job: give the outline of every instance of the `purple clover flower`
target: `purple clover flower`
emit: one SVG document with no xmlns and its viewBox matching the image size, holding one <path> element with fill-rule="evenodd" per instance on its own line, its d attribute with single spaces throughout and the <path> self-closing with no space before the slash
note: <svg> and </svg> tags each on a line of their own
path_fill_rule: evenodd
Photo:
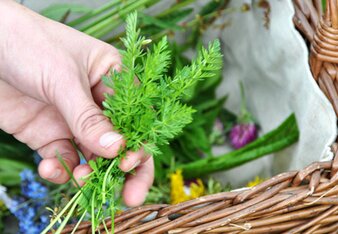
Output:
<svg viewBox="0 0 338 234">
<path fill-rule="evenodd" d="M 255 140 L 257 139 L 258 133 L 257 127 L 250 112 L 247 109 L 246 101 L 243 83 L 240 82 L 241 104 L 241 112 L 239 116 L 237 118 L 237 124 L 234 125 L 230 131 L 230 141 L 232 146 L 236 149 L 242 148 L 242 147 Z"/>
<path fill-rule="evenodd" d="M 257 138 L 257 129 L 255 124 L 253 123 L 249 123 L 247 124 L 238 124 L 233 127 L 230 132 L 230 141 L 232 146 L 236 149 L 242 148 L 244 146 L 249 143 L 253 141 Z"/>
</svg>

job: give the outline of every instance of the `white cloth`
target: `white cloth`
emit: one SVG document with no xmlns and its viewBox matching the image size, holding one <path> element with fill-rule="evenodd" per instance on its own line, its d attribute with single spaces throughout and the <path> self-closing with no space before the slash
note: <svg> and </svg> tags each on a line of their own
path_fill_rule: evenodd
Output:
<svg viewBox="0 0 338 234">
<path fill-rule="evenodd" d="M 239 110 L 240 96 L 238 83 L 241 79 L 244 83 L 249 108 L 261 126 L 262 133 L 266 133 L 276 127 L 291 113 L 295 111 L 300 132 L 300 138 L 297 144 L 287 149 L 277 153 L 272 157 L 265 157 L 242 166 L 223 173 L 217 173 L 217 177 L 225 182 L 230 182 L 236 185 L 243 185 L 257 174 L 266 177 L 284 171 L 295 169 L 300 169 L 315 161 L 331 159 L 332 155 L 328 149 L 336 137 L 336 116 L 332 107 L 313 79 L 308 64 L 308 52 L 304 40 L 294 27 L 292 19 L 294 11 L 291 1 L 269 1 L 271 6 L 270 25 L 268 30 L 264 26 L 264 10 L 256 6 L 258 1 L 252 1 L 236 0 L 229 4 L 236 9 L 240 9 L 243 3 L 247 3 L 253 7 L 247 12 L 236 11 L 221 18 L 205 34 L 205 42 L 212 40 L 219 34 L 224 54 L 224 62 L 223 82 L 218 91 L 219 95 L 230 94 L 226 106 L 231 110 Z M 215 28 L 225 22 L 229 25 L 221 32 Z M 214 153 L 220 153 L 221 149 L 217 148 Z"/>
</svg>

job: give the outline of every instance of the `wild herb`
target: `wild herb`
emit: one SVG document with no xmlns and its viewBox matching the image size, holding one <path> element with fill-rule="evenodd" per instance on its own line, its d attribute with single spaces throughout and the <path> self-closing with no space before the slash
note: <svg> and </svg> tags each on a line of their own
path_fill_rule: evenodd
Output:
<svg viewBox="0 0 338 234">
<path fill-rule="evenodd" d="M 137 30 L 137 14 L 133 13 L 127 17 L 126 36 L 122 39 L 125 49 L 122 53 L 122 72 L 113 71 L 103 79 L 105 84 L 114 90 L 115 95 L 107 95 L 103 105 L 105 109 L 104 114 L 109 117 L 116 131 L 124 135 L 126 142 L 126 148 L 120 151 L 118 157 L 113 160 L 99 158 L 95 161 L 88 162 L 94 171 L 86 179 L 86 185 L 82 187 L 42 233 L 45 233 L 53 227 L 58 220 L 62 221 L 55 233 L 60 233 L 74 213 L 80 214 L 80 223 L 87 213 L 91 214 L 92 230 L 93 234 L 100 223 L 106 227 L 104 219 L 108 216 L 113 217 L 119 203 L 119 193 L 124 181 L 124 173 L 118 167 L 120 161 L 125 155 L 127 150 L 139 150 L 142 146 L 150 155 L 160 155 L 159 145 L 168 144 L 168 141 L 181 132 L 184 127 L 192 121 L 193 108 L 181 102 L 182 98 L 189 95 L 189 89 L 195 85 L 201 79 L 213 77 L 218 74 L 222 64 L 222 58 L 220 52 L 220 45 L 218 41 L 209 44 L 208 49 L 202 48 L 191 65 L 176 71 L 172 78 L 167 73 L 171 59 L 166 36 L 152 47 L 146 48 L 152 42 L 139 34 L 141 30 Z M 140 82 L 135 82 L 136 76 Z"/>
</svg>

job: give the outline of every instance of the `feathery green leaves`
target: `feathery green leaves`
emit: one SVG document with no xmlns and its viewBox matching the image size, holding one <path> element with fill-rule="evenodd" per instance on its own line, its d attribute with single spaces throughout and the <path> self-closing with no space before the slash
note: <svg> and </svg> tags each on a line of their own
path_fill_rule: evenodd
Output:
<svg viewBox="0 0 338 234">
<path fill-rule="evenodd" d="M 217 75 L 222 65 L 222 58 L 220 52 L 220 45 L 218 41 L 211 43 L 207 49 L 202 48 L 197 57 L 190 66 L 186 66 L 181 70 L 176 72 L 175 77 L 167 77 L 166 73 L 170 64 L 170 53 L 168 50 L 168 42 L 165 36 L 159 43 L 152 46 L 152 50 L 143 48 L 151 41 L 140 36 L 140 32 L 136 26 L 136 20 L 137 16 L 135 12 L 129 16 L 127 20 L 126 38 L 122 39 L 126 50 L 122 52 L 123 60 L 123 65 L 121 73 L 113 72 L 110 77 L 105 77 L 105 81 L 108 86 L 114 89 L 115 95 L 107 95 L 104 104 L 105 109 L 104 114 L 110 118 L 117 131 L 121 132 L 125 136 L 128 149 L 137 150 L 143 145 L 150 154 L 155 155 L 159 153 L 157 146 L 161 144 L 167 144 L 169 140 L 181 132 L 184 127 L 192 121 L 192 114 L 195 110 L 183 104 L 179 101 L 189 88 L 195 85 L 197 81 Z M 134 82 L 137 77 L 140 82 Z"/>
<path fill-rule="evenodd" d="M 185 95 L 187 90 L 195 85 L 198 80 L 216 76 L 221 68 L 222 62 L 220 51 L 220 45 L 218 41 L 211 43 L 207 49 L 202 49 L 191 65 L 177 71 L 174 77 L 167 76 L 171 58 L 166 36 L 152 47 L 148 45 L 152 42 L 139 35 L 141 31 L 137 29 L 137 14 L 133 13 L 127 17 L 126 37 L 122 39 L 125 49 L 122 53 L 122 68 L 120 72 L 113 71 L 107 76 L 103 78 L 104 83 L 114 90 L 114 95 L 105 94 L 104 113 L 111 121 L 116 131 L 124 135 L 126 142 L 126 148 L 120 150 L 118 157 L 112 160 L 99 158 L 94 162 L 90 160 L 89 164 L 93 170 L 85 185 L 66 208 L 70 210 L 67 217 L 74 212 L 81 214 L 88 211 L 91 215 L 93 233 L 99 224 L 104 222 L 105 216 L 114 214 L 119 200 L 119 195 L 124 179 L 124 173 L 119 168 L 119 162 L 126 154 L 127 150 L 135 151 L 143 147 L 146 152 L 152 155 L 160 155 L 159 145 L 168 144 L 168 141 L 180 133 L 184 127 L 192 121 L 193 108 L 181 102 L 181 98 Z"/>
</svg>

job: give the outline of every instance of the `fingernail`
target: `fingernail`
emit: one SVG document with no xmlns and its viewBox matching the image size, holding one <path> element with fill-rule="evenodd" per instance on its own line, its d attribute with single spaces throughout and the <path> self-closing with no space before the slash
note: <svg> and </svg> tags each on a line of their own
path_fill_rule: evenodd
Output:
<svg viewBox="0 0 338 234">
<path fill-rule="evenodd" d="M 56 169 L 53 174 L 48 178 L 50 179 L 54 179 L 60 176 L 61 174 L 61 170 L 60 169 Z"/>
<path fill-rule="evenodd" d="M 114 132 L 108 132 L 101 136 L 100 140 L 99 141 L 100 145 L 105 148 L 107 148 L 114 144 L 115 143 L 123 138 L 122 135 L 119 134 Z"/>
<path fill-rule="evenodd" d="M 129 170 L 130 171 L 134 169 L 140 165 L 141 161 L 139 160 L 137 160 L 134 164 Z"/>
</svg>

